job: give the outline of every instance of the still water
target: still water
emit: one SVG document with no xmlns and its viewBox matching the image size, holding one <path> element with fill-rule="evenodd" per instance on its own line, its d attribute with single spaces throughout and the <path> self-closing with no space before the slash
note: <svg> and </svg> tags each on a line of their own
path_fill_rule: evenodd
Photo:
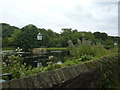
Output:
<svg viewBox="0 0 120 90">
<path fill-rule="evenodd" d="M 27 66 L 37 67 L 38 66 L 47 66 L 49 62 L 50 63 L 53 63 L 62 64 L 65 60 L 66 57 L 69 56 L 69 51 L 65 50 L 61 51 L 53 51 L 55 52 L 51 51 L 47 51 L 47 53 L 43 55 L 34 56 L 34 54 L 29 54 L 31 53 L 25 54 L 22 55 L 22 56 L 24 59 L 24 64 L 25 62 Z"/>
</svg>

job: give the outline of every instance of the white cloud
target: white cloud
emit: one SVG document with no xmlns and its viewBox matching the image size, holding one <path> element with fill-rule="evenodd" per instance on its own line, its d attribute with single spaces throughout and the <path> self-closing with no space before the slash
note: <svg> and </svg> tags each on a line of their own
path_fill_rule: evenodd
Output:
<svg viewBox="0 0 120 90">
<path fill-rule="evenodd" d="M 48 29 L 48 28 L 52 29 L 56 32 L 60 32 L 61 30 L 61 28 L 71 28 L 85 31 L 85 30 L 93 32 L 94 31 L 104 31 L 110 35 L 117 35 L 118 27 L 118 20 L 117 3 L 112 2 L 110 3 L 108 2 L 100 3 L 102 1 L 96 0 L 0 0 L 0 20 L 1 22 L 5 22 L 15 26 L 22 27 L 28 24 L 33 24 L 40 28 L 44 28 Z M 99 3 L 95 3 L 93 2 L 95 1 L 99 1 Z"/>
</svg>

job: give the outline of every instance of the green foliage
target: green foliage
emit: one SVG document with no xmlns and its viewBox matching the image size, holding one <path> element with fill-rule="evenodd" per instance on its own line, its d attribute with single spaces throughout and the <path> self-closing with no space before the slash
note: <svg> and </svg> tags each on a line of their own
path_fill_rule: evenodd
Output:
<svg viewBox="0 0 120 90">
<path fill-rule="evenodd" d="M 74 31 L 72 28 L 63 28 L 61 33 L 59 34 L 50 29 L 38 28 L 35 26 L 31 24 L 28 25 L 20 29 L 14 26 L 10 26 L 9 24 L 3 23 L 1 24 L 0 25 L 2 25 L 2 31 L 3 29 L 2 35 L 3 33 L 2 37 L 2 41 L 3 47 L 10 46 L 16 47 L 20 47 L 26 51 L 33 49 L 31 48 L 36 48 L 41 46 L 44 47 L 66 47 L 68 46 L 67 42 L 68 40 L 72 40 L 72 41 L 74 45 L 77 44 L 79 38 L 80 39 L 85 38 L 85 40 L 91 40 L 94 44 L 100 42 L 102 42 L 102 45 L 103 43 L 107 49 L 108 47 L 108 49 L 112 47 L 112 45 L 108 43 L 107 42 L 106 40 L 110 40 L 110 42 L 117 42 L 119 37 L 115 37 L 109 36 L 105 33 L 95 32 L 96 33 L 86 32 L 81 32 L 75 29 Z M 43 40 L 38 42 L 36 36 L 38 33 L 39 31 L 43 36 Z M 107 44 L 104 44 L 104 40 L 106 43 Z"/>
<path fill-rule="evenodd" d="M 107 40 L 103 42 L 105 48 L 108 49 L 114 48 L 114 42 L 110 40 Z"/>
<path fill-rule="evenodd" d="M 19 36 L 17 40 L 18 40 L 19 47 L 23 48 L 25 51 L 31 50 L 33 48 L 37 47 L 38 44 L 37 39 L 38 30 L 36 26 L 29 24 L 31 25 L 28 25 L 22 28 L 22 31 Z"/>
<path fill-rule="evenodd" d="M 42 67 L 33 68 L 31 67 L 26 67 L 26 66 L 25 62 L 23 65 L 22 60 L 23 58 L 19 56 L 15 56 L 14 55 L 10 56 L 6 58 L 5 59 L 2 63 L 2 71 L 3 75 L 5 73 L 11 73 L 12 74 L 12 78 L 15 79 L 27 76 L 35 74 L 42 71 Z M 5 78 L 3 77 L 3 79 L 7 79 Z"/>
<path fill-rule="evenodd" d="M 4 23 L 0 24 L 1 26 L 2 24 L 2 38 L 10 37 L 14 30 L 14 28 L 8 24 Z"/>
<path fill-rule="evenodd" d="M 77 44 L 77 40 L 83 38 L 83 36 L 86 40 L 90 39 L 88 40 L 93 40 L 94 39 L 94 35 L 90 32 L 78 32 L 77 30 L 73 30 L 70 28 L 66 28 L 62 29 L 62 31 L 61 36 L 65 38 L 63 39 L 65 39 L 67 43 L 68 40 L 72 40 L 74 44 Z M 84 33 L 84 37 L 83 35 Z"/>
<path fill-rule="evenodd" d="M 27 71 L 23 73 L 25 74 L 24 75 L 20 77 L 31 76 L 38 73 L 42 72 L 43 68 L 44 67 L 35 67 L 37 68 L 28 67 Z"/>
<path fill-rule="evenodd" d="M 95 38 L 93 34 L 90 32 L 83 32 L 84 36 L 85 39 L 88 40 L 93 40 Z"/>
<path fill-rule="evenodd" d="M 63 67 L 70 66 L 83 63 L 84 62 L 91 60 L 90 61 L 94 58 L 92 56 L 88 55 L 84 54 L 86 55 L 83 55 L 79 58 L 77 59 L 73 57 L 66 58 L 68 59 L 62 64 L 56 64 L 56 63 L 49 65 L 45 67 L 38 67 L 34 68 L 30 67 L 27 66 L 26 68 L 26 64 L 22 62 L 24 61 L 22 60 L 23 58 L 19 56 L 15 56 L 13 55 L 8 57 L 4 57 L 3 64 L 2 73 L 11 73 L 13 77 L 13 79 L 20 78 L 27 76 L 33 75 L 38 73 L 40 72 L 53 70 Z M 2 78 L 5 79 L 7 78 Z"/>
<path fill-rule="evenodd" d="M 71 59 L 73 60 L 68 59 L 65 63 L 62 64 L 63 67 L 67 66 L 71 66 L 82 63 L 81 58 L 77 59 Z"/>
<path fill-rule="evenodd" d="M 85 61 L 93 59 L 93 56 L 87 55 L 86 54 L 81 56 L 81 61 Z"/>
<path fill-rule="evenodd" d="M 51 64 L 53 65 L 49 65 L 42 70 L 47 71 L 49 71 L 55 69 L 61 68 L 61 65 L 59 64 Z"/>
<path fill-rule="evenodd" d="M 94 57 L 99 57 L 103 56 L 108 55 L 108 50 L 105 49 L 103 45 L 99 44 L 101 45 L 98 44 L 98 45 L 93 46 L 92 51 L 93 49 Z"/>
<path fill-rule="evenodd" d="M 89 56 L 93 57 L 97 57 L 105 55 L 107 55 L 108 51 L 102 46 L 104 45 L 93 45 L 85 43 L 83 43 L 77 46 L 69 47 L 70 53 L 70 55 L 76 58 L 80 58 L 81 56 L 85 57 L 82 55 L 88 55 L 89 58 Z"/>
<path fill-rule="evenodd" d="M 93 33 L 95 38 L 102 40 L 107 40 L 108 36 L 106 33 L 95 32 Z"/>
<path fill-rule="evenodd" d="M 74 61 L 70 60 L 66 61 L 63 65 L 64 66 L 71 66 L 76 64 Z"/>
<path fill-rule="evenodd" d="M 120 69 L 119 65 L 120 65 L 118 62 L 118 60 L 119 60 L 117 55 L 115 56 L 109 56 L 109 60 L 103 60 L 101 61 L 102 65 L 101 81 L 101 87 L 104 88 L 120 88 L 120 84 L 119 79 Z"/>
<path fill-rule="evenodd" d="M 24 73 L 21 72 L 22 70 L 24 72 L 26 69 L 24 65 L 21 65 L 19 59 L 21 59 L 17 56 L 12 56 L 5 59 L 7 60 L 3 61 L 2 72 L 3 73 L 11 73 L 13 77 L 13 79 L 18 78 L 20 78 L 20 75 Z"/>
<path fill-rule="evenodd" d="M 0 23 L 0 25 L 2 28 L 2 43 L 3 47 L 6 46 L 11 46 L 12 44 L 12 40 L 11 36 L 14 32 L 14 29 L 18 29 L 18 28 L 5 23 Z"/>
<path fill-rule="evenodd" d="M 20 29 L 14 29 L 14 33 L 11 35 L 12 41 L 11 41 L 13 46 L 17 47 L 18 45 L 19 47 L 19 42 L 18 42 L 20 35 L 22 32 Z"/>
<path fill-rule="evenodd" d="M 5 46 L 1 49 L 4 50 L 14 50 L 17 49 L 13 46 Z"/>
<path fill-rule="evenodd" d="M 40 44 L 45 48 L 48 50 L 67 50 L 68 48 L 59 48 L 62 47 L 66 47 L 68 46 L 67 41 L 70 40 L 74 43 L 69 47 L 71 57 L 68 57 L 63 64 L 60 65 L 55 63 L 54 58 L 54 64 L 50 65 L 49 65 L 46 67 L 35 67 L 37 68 L 28 67 L 22 62 L 22 58 L 18 56 L 13 56 L 5 58 L 5 60 L 3 60 L 3 68 L 2 73 L 12 73 L 13 79 L 19 78 L 36 74 L 42 71 L 49 71 L 55 69 L 62 68 L 60 67 L 70 66 L 82 63 L 88 61 L 92 60 L 93 58 L 97 58 L 103 56 L 113 53 L 116 53 L 118 49 L 116 48 L 111 48 L 113 47 L 113 43 L 116 42 L 119 37 L 107 37 L 109 36 L 105 33 L 95 32 L 96 33 L 86 32 L 80 32 L 76 30 L 72 30 L 71 28 L 63 28 L 61 34 L 56 33 L 49 29 L 48 30 L 44 29 L 45 28 L 40 29 L 33 25 L 28 25 L 20 29 L 16 27 L 11 26 L 8 24 L 3 24 L 3 34 L 2 38 L 3 42 L 3 49 L 11 49 L 10 47 L 12 46 L 13 48 L 18 46 L 27 51 L 31 50 L 33 48 L 40 47 L 38 44 L 37 37 L 36 37 L 39 31 L 43 36 L 43 39 Z M 86 40 L 91 40 L 93 43 L 93 45 L 92 45 L 88 43 L 83 43 L 80 41 L 83 37 Z M 105 79 L 106 81 L 107 83 L 110 81 Z M 101 41 L 103 45 L 96 43 L 101 43 Z M 110 50 L 108 50 L 104 49 L 106 48 Z M 104 75 L 107 76 L 107 74 Z M 84 37 L 83 35 L 84 33 Z M 51 48 L 48 48 L 49 47 Z"/>
<path fill-rule="evenodd" d="M 120 52 L 118 50 L 120 49 L 118 47 L 114 47 L 114 48 L 109 49 L 109 54 L 116 53 Z"/>
</svg>

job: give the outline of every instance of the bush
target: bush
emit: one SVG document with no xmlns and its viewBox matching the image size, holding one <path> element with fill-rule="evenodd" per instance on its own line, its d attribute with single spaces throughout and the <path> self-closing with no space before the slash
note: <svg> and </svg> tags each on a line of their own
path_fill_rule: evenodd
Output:
<svg viewBox="0 0 120 90">
<path fill-rule="evenodd" d="M 49 71 L 55 69 L 61 68 L 61 65 L 59 64 L 52 64 L 54 65 L 49 65 L 42 70 L 47 71 Z"/>
<path fill-rule="evenodd" d="M 7 59 L 5 60 L 7 61 L 3 61 L 2 70 L 3 75 L 5 73 L 11 73 L 13 78 L 13 79 L 20 78 L 24 73 L 27 69 L 25 66 L 26 65 L 20 65 L 22 64 L 18 61 L 17 61 L 15 56 L 13 56 Z"/>
<path fill-rule="evenodd" d="M 62 65 L 65 66 L 71 66 L 77 64 L 73 61 L 67 61 Z"/>
<path fill-rule="evenodd" d="M 106 60 L 102 60 L 100 61 L 102 65 L 101 81 L 100 83 L 102 88 L 117 88 L 115 89 L 120 88 L 120 81 L 119 83 L 120 79 L 119 81 L 120 70 L 120 66 L 119 68 L 120 64 L 119 62 L 118 64 L 119 60 L 118 57 L 119 59 L 119 54 L 115 54 L 117 55 L 112 56 L 114 55 L 109 56 L 109 58 L 106 58 L 109 60 L 104 59 Z"/>
<path fill-rule="evenodd" d="M 81 56 L 81 61 L 84 61 L 93 59 L 93 57 L 89 55 L 85 55 L 87 54 Z"/>
<path fill-rule="evenodd" d="M 107 40 L 103 42 L 104 46 L 106 49 L 110 49 L 114 47 L 114 42 L 111 40 Z"/>
<path fill-rule="evenodd" d="M 72 66 L 73 65 L 82 63 L 81 59 L 82 60 L 81 58 L 78 59 L 73 58 L 69 59 L 61 65 L 64 67 L 65 66 Z"/>
<path fill-rule="evenodd" d="M 21 57 L 20 56 L 16 56 L 12 55 L 14 56 L 8 56 L 10 57 L 6 58 L 7 59 L 3 61 L 2 64 L 2 71 L 3 75 L 5 73 L 11 73 L 12 75 L 12 79 L 14 79 L 24 77 L 26 76 L 35 74 L 42 71 L 42 67 L 33 68 L 31 67 L 27 67 L 25 63 L 23 65 L 20 61 Z M 2 78 L 5 79 L 7 80 L 7 78 Z"/>
<path fill-rule="evenodd" d="M 38 73 L 41 72 L 42 72 L 43 68 L 44 67 L 38 67 L 34 68 L 30 67 L 28 69 L 24 74 L 25 75 L 21 77 L 33 75 Z"/>
</svg>

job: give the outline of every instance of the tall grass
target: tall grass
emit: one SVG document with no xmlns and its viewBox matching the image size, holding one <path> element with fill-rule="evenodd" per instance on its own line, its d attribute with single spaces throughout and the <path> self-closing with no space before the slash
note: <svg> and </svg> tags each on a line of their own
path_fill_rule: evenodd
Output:
<svg viewBox="0 0 120 90">
<path fill-rule="evenodd" d="M 83 44 L 79 44 L 81 45 L 69 47 L 70 55 L 76 58 L 79 58 L 83 55 L 90 55 L 94 57 L 98 57 L 103 56 L 108 54 L 108 50 L 107 50 L 103 47 L 104 46 L 99 44 L 97 45 L 93 45 L 85 43 L 81 43 Z"/>
</svg>

